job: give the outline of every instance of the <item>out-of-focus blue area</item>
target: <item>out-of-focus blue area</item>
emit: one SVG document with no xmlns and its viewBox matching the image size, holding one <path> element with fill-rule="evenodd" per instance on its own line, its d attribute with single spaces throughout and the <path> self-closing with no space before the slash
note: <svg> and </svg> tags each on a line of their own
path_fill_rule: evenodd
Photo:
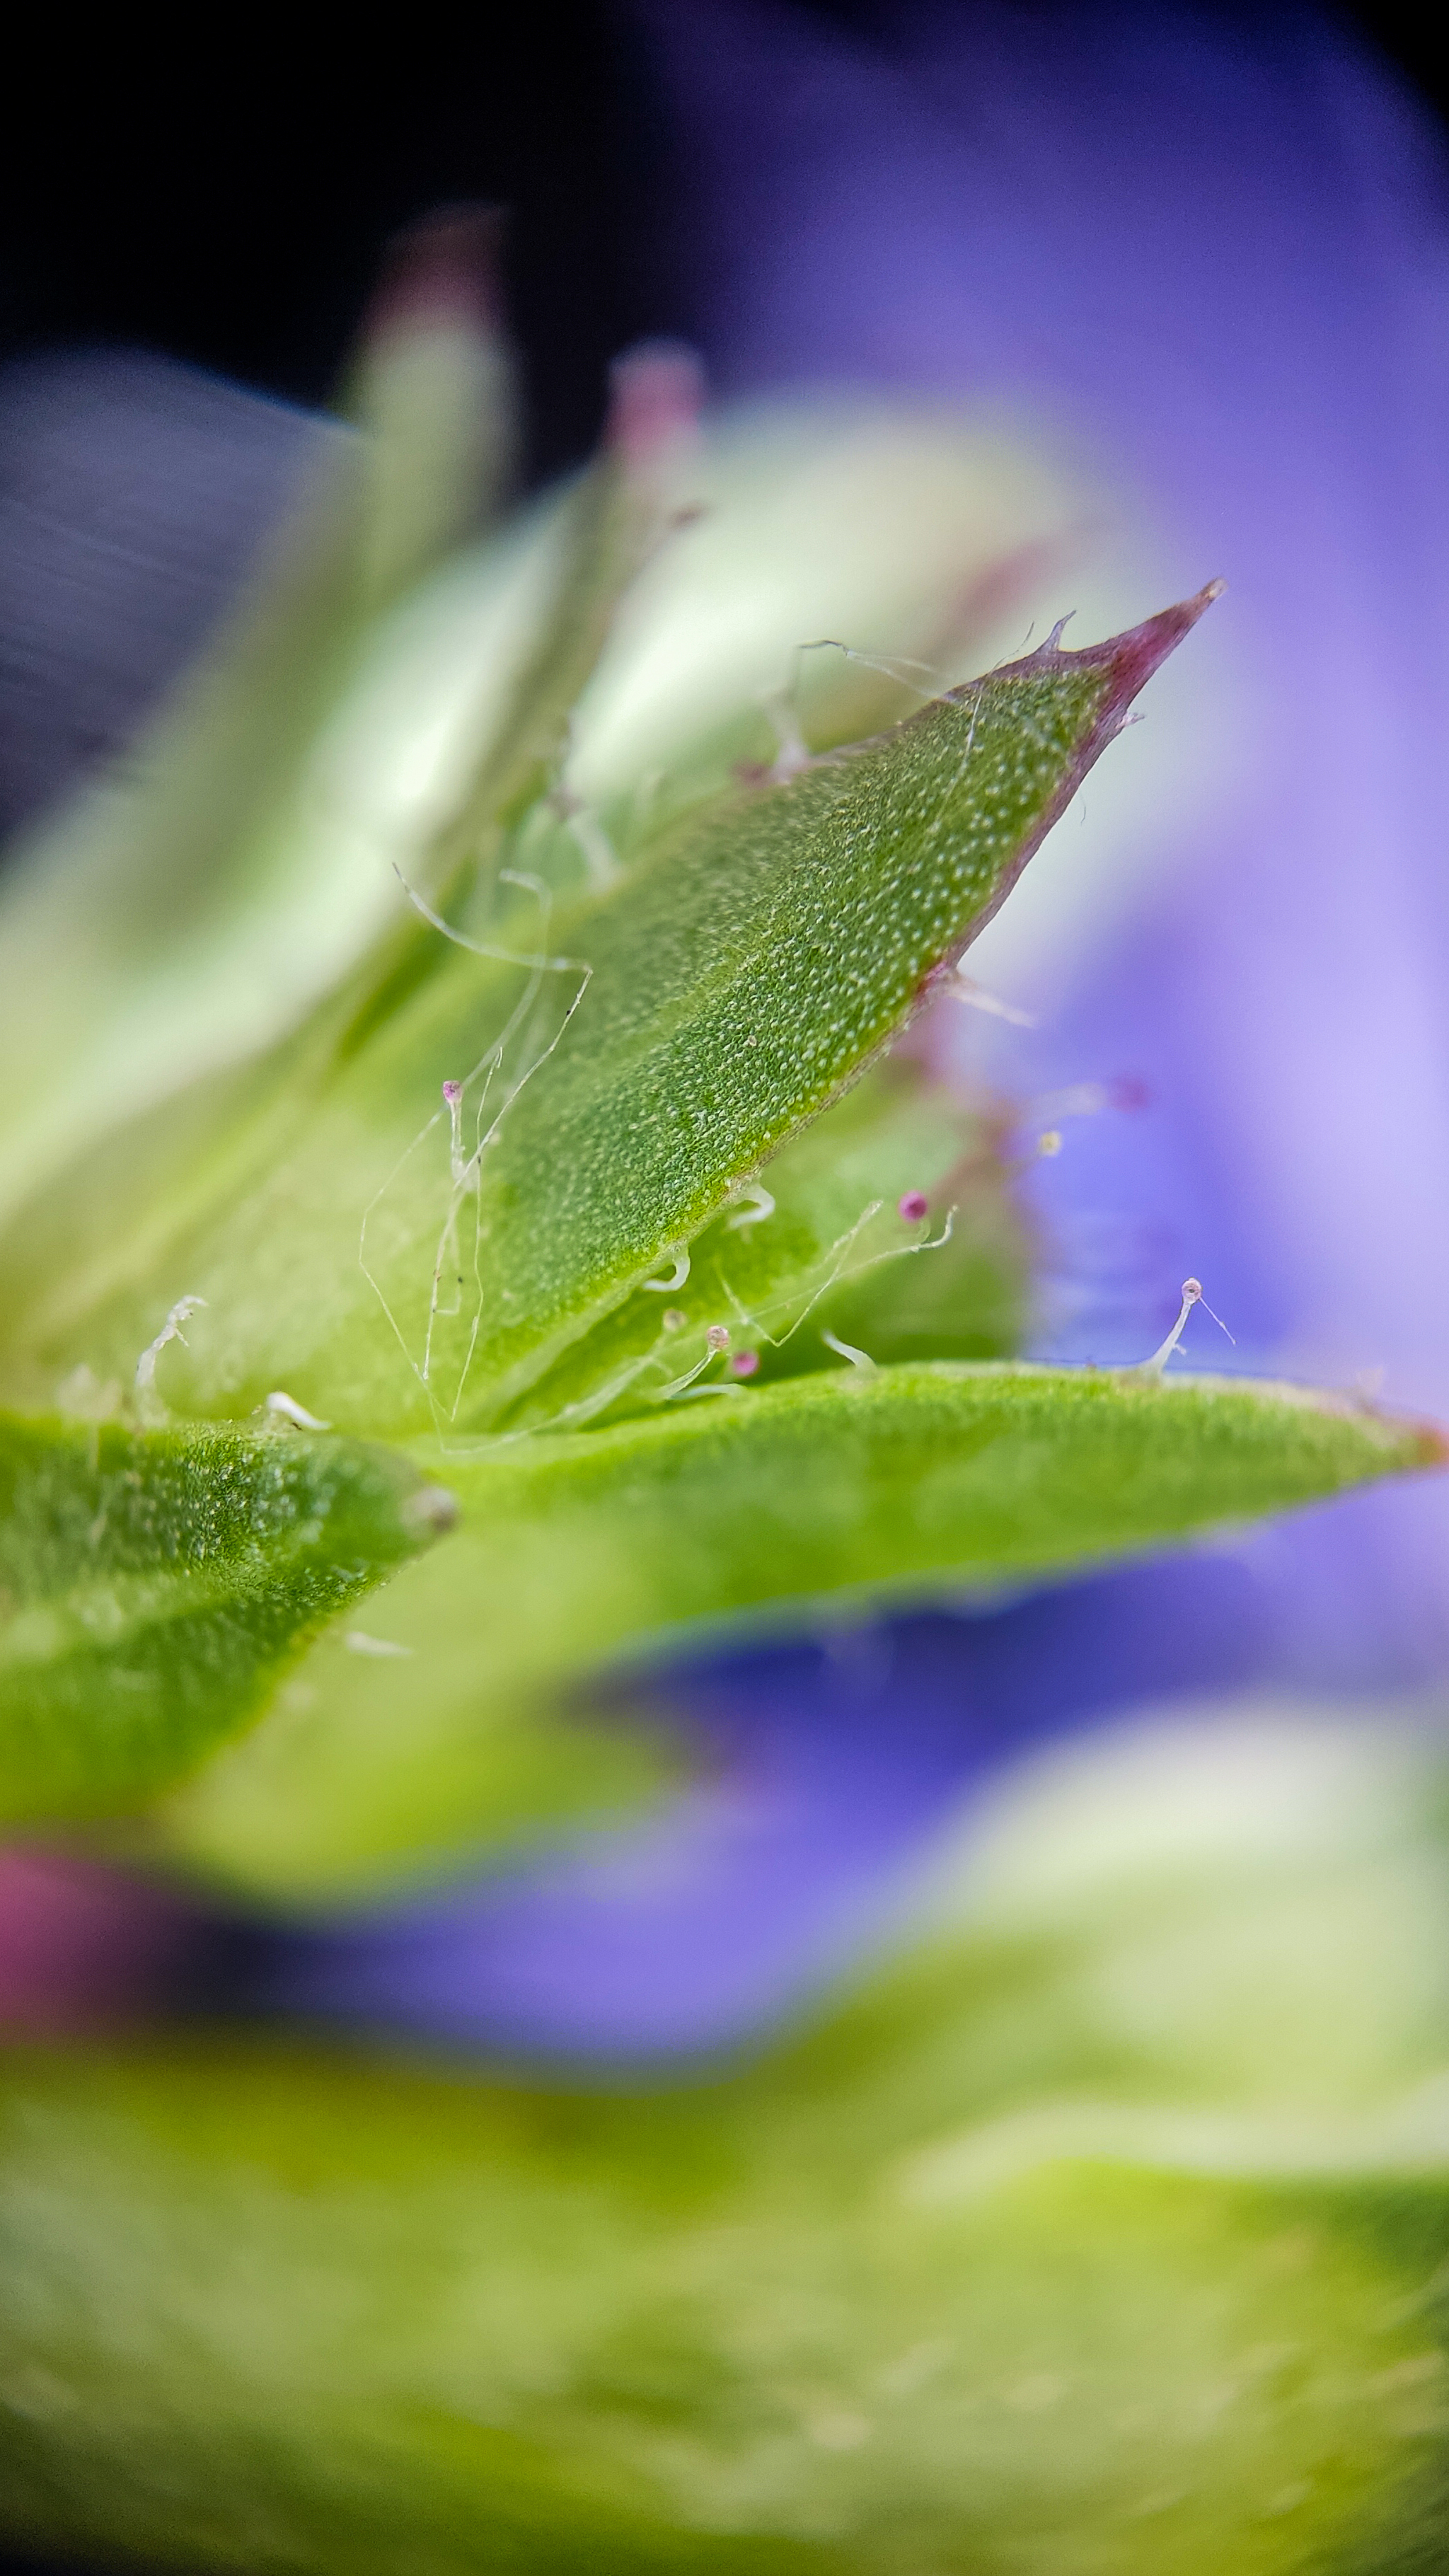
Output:
<svg viewBox="0 0 1449 2576">
<path fill-rule="evenodd" d="M 1058 1346 L 1105 1361 L 1137 1356 L 1184 1267 L 1200 1271 L 1249 1363 L 1345 1373 L 1386 1363 L 1390 1399 L 1442 1404 L 1449 1395 L 1449 1342 L 1435 1294 L 1449 1246 L 1449 1051 L 1443 1040 L 1449 973 L 1449 781 L 1442 756 L 1449 641 L 1441 604 L 1449 571 L 1449 172 L 1438 123 L 1323 13 L 1292 8 L 905 6 L 883 15 L 889 41 L 850 40 L 790 11 L 705 0 L 686 17 L 653 14 L 712 252 L 710 358 L 728 388 L 841 379 L 945 389 L 1044 423 L 1108 469 L 1162 550 L 1166 580 L 1182 592 L 1219 573 L 1241 690 L 1241 737 L 1222 746 L 1223 790 L 1161 814 L 1161 853 L 1135 924 L 1092 964 L 1033 1049 L 1012 1054 L 1045 1082 L 1130 1071 L 1148 1082 L 1153 1111 L 1073 1135 L 1041 1191 L 1076 1301 Z"/>
<path fill-rule="evenodd" d="M 530 1863 L 478 1886 L 314 1934 L 241 1934 L 227 1954 L 227 1999 L 534 2058 L 638 2063 L 730 2047 L 792 2012 L 887 1926 L 941 1822 L 1006 1764 L 1126 1711 L 1250 1686 L 1351 1700 L 1357 1691 L 1419 1690 L 1445 1669 L 1447 1640 L 1432 1609 L 1352 1581 L 1366 1538 L 1356 1503 L 1218 1552 L 1159 1562 L 966 1615 L 923 1614 L 819 1644 L 747 1651 L 670 1677 L 665 1703 L 702 1755 L 702 1779 L 660 1819 Z"/>
</svg>

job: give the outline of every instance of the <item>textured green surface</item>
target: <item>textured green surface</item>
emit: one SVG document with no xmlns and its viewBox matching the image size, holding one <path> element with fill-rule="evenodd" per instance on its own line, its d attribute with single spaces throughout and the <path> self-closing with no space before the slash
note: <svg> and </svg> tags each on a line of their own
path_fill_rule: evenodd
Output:
<svg viewBox="0 0 1449 2576">
<path fill-rule="evenodd" d="M 406 1654 L 362 1662 L 322 1639 L 267 1722 L 208 1768 L 170 1811 L 171 1847 L 244 1888 L 287 1899 L 334 1900 L 457 1863 L 491 1842 L 595 1801 L 612 1808 L 647 1780 L 649 1753 L 626 1736 L 536 1727 L 545 1712 L 614 1659 L 741 1614 L 847 1618 L 874 1599 L 956 1591 L 1142 1550 L 1225 1521 L 1240 1522 L 1438 1458 L 1437 1441 L 1417 1429 L 1273 1386 L 1045 1369 L 938 1365 L 810 1377 L 696 1402 L 595 1431 L 500 1446 L 474 1459 L 427 1449 L 422 1462 L 459 1496 L 459 1529 L 371 1604 L 367 1626 Z"/>
<path fill-rule="evenodd" d="M 1019 1344 L 1028 1296 L 1028 1247 L 1024 1223 L 1012 1202 L 1002 1138 L 990 1122 L 901 1058 L 891 1056 L 768 1165 L 768 1197 L 744 1195 L 693 1240 L 687 1277 L 674 1288 L 670 1263 L 570 1347 L 506 1418 L 507 1425 L 567 1429 L 677 1402 L 673 1394 L 695 1370 L 718 1383 L 727 1363 L 708 1364 L 707 1330 L 724 1325 L 734 1353 L 754 1354 L 758 1380 L 841 1364 L 820 1333 L 858 1322 L 871 1333 L 872 1357 L 1002 1358 Z M 912 1335 L 911 1317 L 923 1293 L 936 1310 L 929 1352 Z M 930 1194 L 926 1220 L 903 1221 L 898 1203 L 909 1190 Z"/>
<path fill-rule="evenodd" d="M 648 1709 L 664 1646 L 1100 1563 L 1441 1458 L 1433 1434 L 1271 1386 L 939 1363 L 1008 1349 L 1024 1314 L 1026 1250 L 989 1109 L 970 1127 L 900 1067 L 867 1070 L 994 907 L 1207 595 L 1085 654 L 1042 651 L 939 696 L 895 731 L 771 785 L 770 695 L 817 614 L 779 564 L 811 514 L 759 450 L 779 525 L 701 521 L 635 632 L 604 650 L 620 597 L 681 494 L 657 357 L 625 377 L 608 454 L 499 547 L 413 587 L 493 504 L 512 434 L 506 355 L 442 307 L 399 333 L 397 304 L 353 384 L 369 425 L 263 592 L 135 765 L 9 872 L 0 989 L 0 1389 L 30 1417 L 0 1421 L 0 1819 L 109 1819 L 115 1840 L 283 1907 L 367 1902 L 536 1831 L 637 1806 L 674 1758 L 646 1724 L 588 1720 L 590 1692 Z M 1037 1813 L 1003 1914 L 975 1850 L 912 1954 L 803 2046 L 662 2095 L 610 2099 L 219 2035 L 0 2070 L 0 2529 L 25 2543 L 241 2576 L 701 2567 L 836 2576 L 1375 2576 L 1444 2564 L 1449 1878 L 1422 1744 L 1398 1782 L 1379 1731 L 1352 1778 L 1320 1740 L 1241 1797 L 1210 1866 L 1183 1854 L 1225 1779 L 1170 1777 L 1171 1830 L 1131 1889 L 1104 1898 L 1081 1818 L 1140 1826 L 1128 1773 L 1068 1780 L 1066 1837 Z M 934 659 L 1017 593 L 1023 568 L 976 491 L 971 546 L 925 478 L 902 543 L 876 508 L 827 513 L 855 633 L 860 520 Z M 808 658 L 780 732 L 843 743 L 906 693 L 850 657 Z M 409 1440 L 410 1455 L 236 1427 L 274 1390 L 354 1432 Z M 116 1419 L 140 1351 L 163 1354 L 141 1416 L 186 1426 L 137 1434 Z M 821 1333 L 934 1364 L 853 1371 Z M 178 1299 L 197 1307 L 187 1346 L 153 1336 Z M 406 909 L 394 866 L 463 936 Z"/>
<path fill-rule="evenodd" d="M 1449 1892 L 1433 1767 L 1372 1720 L 1362 1731 L 1217 1711 L 1192 1740 L 1075 1755 L 943 1873 L 943 1900 L 915 1947 L 819 2029 L 743 2072 L 630 2098 L 231 2040 L 11 2062 L 0 2108 L 0 2517 L 26 2540 L 152 2552 L 182 2569 L 442 2576 L 465 2570 L 698 2569 L 803 2576 L 1370 2576 L 1437 2567 L 1447 2444 Z"/>
<path fill-rule="evenodd" d="M 289 1653 L 434 1534 L 445 1505 L 403 1461 L 346 1441 L 287 1435 L 126 1429 L 0 1417 L 0 1817 L 7 1821 L 95 1816 L 132 1808 L 185 1773 L 256 1709 Z"/>
<path fill-rule="evenodd" d="M 298 1137 L 259 1136 L 253 1161 L 223 1159 L 211 1195 L 141 1240 L 123 1225 L 116 1250 L 85 1200 L 12 1255 L 13 1368 L 36 1384 L 82 1359 L 103 1374 L 143 1346 L 178 1293 L 210 1301 L 171 1369 L 172 1402 L 198 1414 L 243 1414 L 276 1384 L 342 1427 L 378 1433 L 485 1420 L 590 1322 L 707 1222 L 738 1184 L 838 1093 L 907 1018 L 932 972 L 989 916 L 1156 665 L 1201 611 L 1199 600 L 1081 655 L 1043 649 L 933 704 L 891 735 L 753 796 L 667 848 L 609 895 L 555 918 L 518 888 L 496 934 L 514 953 L 577 962 L 525 969 L 459 951 L 421 923 L 393 978 L 289 1089 Z M 464 1157 L 486 1137 L 478 1191 L 451 1178 L 443 1081 L 460 1082 Z"/>
</svg>

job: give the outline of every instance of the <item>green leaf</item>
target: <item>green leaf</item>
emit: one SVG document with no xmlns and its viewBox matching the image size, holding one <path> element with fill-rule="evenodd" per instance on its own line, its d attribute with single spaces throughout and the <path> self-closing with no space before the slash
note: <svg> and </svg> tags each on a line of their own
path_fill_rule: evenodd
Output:
<svg viewBox="0 0 1449 2576">
<path fill-rule="evenodd" d="M 1018 1346 L 1025 1318 L 1029 1261 L 1025 1228 L 1012 1200 L 1000 1110 L 972 1105 L 895 1055 L 876 1068 L 769 1163 L 768 1180 L 694 1238 L 687 1280 L 674 1290 L 647 1282 L 576 1342 L 504 1419 L 504 1427 L 567 1430 L 673 1401 L 670 1394 L 710 1366 L 707 1334 L 722 1326 L 756 1382 L 840 1364 L 840 1354 L 821 1336 L 870 1337 L 870 1357 L 1006 1357 Z M 902 1217 L 901 1201 L 926 1198 L 925 1218 Z M 930 1348 L 923 1347 L 921 1309 L 930 1314 Z"/>
<path fill-rule="evenodd" d="M 934 704 L 878 743 L 835 758 L 707 825 L 658 857 L 615 897 L 561 923 L 556 944 L 581 961 L 576 1014 L 533 1079 L 521 1080 L 501 1121 L 463 1092 L 467 1140 L 488 1120 L 475 1206 L 455 1194 L 446 1209 L 460 1221 L 456 1263 L 444 1227 L 407 1241 L 412 1277 L 385 1236 L 377 1276 L 391 1310 L 419 1358 L 428 1349 L 429 1386 L 447 1420 L 477 1420 L 537 1374 L 542 1362 L 700 1227 L 804 1122 L 824 1108 L 907 1021 L 930 975 L 988 919 L 1151 673 L 1205 607 L 1208 594 L 1108 645 L 1069 655 L 1051 646 Z M 429 1300 L 433 1254 L 460 1275 L 452 1331 L 440 1333 Z M 379 1216 L 405 1229 L 402 1196 Z"/>
<path fill-rule="evenodd" d="M 452 1500 L 394 1457 L 338 1439 L 203 1430 L 130 1432 L 119 1427 L 0 1417 L 0 1816 L 7 1822 L 92 1817 L 131 1810 L 188 1772 L 253 1713 L 289 1657 L 320 1627 L 448 1524 Z"/>
<path fill-rule="evenodd" d="M 326 438 L 312 474 L 230 619 L 116 773 L 88 787 L 8 857 L 0 895 L 0 1214 L 8 1224 L 37 1195 L 48 1201 L 74 1155 L 92 1163 L 97 1137 L 239 1064 L 250 1066 L 242 1097 L 267 1080 L 248 1061 L 284 1040 L 360 972 L 364 991 L 395 962 L 398 867 L 434 889 L 458 869 L 460 839 L 471 846 L 557 749 L 617 602 L 657 530 L 652 488 L 613 454 L 494 543 L 454 557 L 432 587 L 465 596 L 468 646 L 439 657 L 430 595 L 391 596 L 428 571 L 487 507 L 510 434 L 507 356 L 477 318 L 437 311 L 424 292 L 420 308 L 386 311 L 362 358 L 357 390 L 374 434 Z"/>
<path fill-rule="evenodd" d="M 884 1599 L 950 1594 L 1099 1562 L 1329 1495 L 1366 1480 L 1441 1459 L 1438 1435 L 1291 1388 L 1221 1379 L 944 1364 L 808 1377 L 666 1409 L 610 1428 L 501 1445 L 475 1459 L 425 1452 L 461 1501 L 456 1533 L 379 1595 L 370 1622 L 403 1655 L 359 1669 L 331 1640 L 321 1640 L 297 1676 L 306 1702 L 284 1708 L 204 1772 L 167 1811 L 165 1847 L 192 1864 L 272 1900 L 332 1902 L 441 1872 L 595 1796 L 612 1807 L 648 1780 L 649 1743 L 605 1734 L 585 1767 L 559 1730 L 559 1703 L 613 1663 L 708 1633 L 737 1616 L 800 1618 L 802 1601 L 833 1625 Z M 547 1729 L 529 1758 L 530 1728 Z"/>
<path fill-rule="evenodd" d="M 172 1238 L 139 1278 L 53 1234 L 19 1256 L 32 1300 L 10 1299 L 32 1387 L 81 1359 L 103 1374 L 126 1365 L 179 1292 L 204 1295 L 210 1310 L 171 1372 L 172 1402 L 198 1414 L 248 1412 L 278 1382 L 350 1430 L 403 1431 L 494 1420 L 580 1333 L 683 1247 L 796 1131 L 838 1096 L 910 1018 L 940 969 L 989 918 L 1152 672 L 1201 613 L 1212 590 L 1108 644 L 1072 654 L 1047 646 L 934 703 L 886 738 L 822 763 L 684 835 L 607 896 L 550 921 L 523 888 L 491 943 L 533 958 L 531 966 L 458 952 L 429 930 L 393 983 L 339 1039 L 294 1148 L 225 1181 L 223 1206 Z M 460 1087 L 452 1145 L 443 1082 Z"/>
<path fill-rule="evenodd" d="M 14 2541 L 219 2571 L 270 2564 L 308 2576 L 473 2576 L 481 2568 L 815 2576 L 1011 2568 L 1027 2576 L 1301 2576 L 1305 2569 L 1433 2567 L 1442 2532 L 1449 2179 L 1444 2120 L 1446 1892 L 1442 1758 L 1390 1742 L 1381 1711 L 1349 1742 L 1341 1711 L 1264 1734 L 1224 1707 L 1185 1756 L 1181 1720 L 1144 1751 L 1085 1748 L 956 1850 L 909 1942 L 810 2036 L 691 2082 L 581 2090 L 252 2038 L 10 2057 L 0 2094 L 0 2522 Z"/>
<path fill-rule="evenodd" d="M 698 513 L 657 553 L 632 589 L 577 714 L 567 776 L 625 857 L 674 813 L 737 784 L 740 765 L 769 765 L 794 733 L 817 752 L 876 734 L 920 704 L 925 688 L 970 676 L 1005 654 L 1067 589 L 1090 633 L 1113 633 L 1157 579 L 1104 494 L 1065 483 L 1060 455 L 1048 458 L 1014 427 L 1011 437 L 940 405 L 877 401 L 857 390 L 845 399 L 817 394 L 733 406 L 710 420 L 689 478 Z M 801 648 L 802 639 L 828 636 L 870 646 L 869 654 Z"/>
<path fill-rule="evenodd" d="M 287 805 L 357 649 L 356 561 L 367 527 L 365 463 L 360 440 L 329 435 L 279 539 L 223 631 L 115 773 L 89 786 L 9 852 L 0 894 L 0 1209 L 7 1218 L 76 1154 L 196 1071 L 270 1040 L 354 954 L 359 895 L 356 841 L 313 832 L 301 860 Z M 377 910 L 369 888 L 360 895 L 363 912 Z"/>
<path fill-rule="evenodd" d="M 499 215 L 466 205 L 429 213 L 393 239 L 344 391 L 345 408 L 368 431 L 369 529 L 357 587 L 370 610 L 403 594 L 495 519 L 516 467 L 520 425 L 514 363 L 500 327 Z"/>
</svg>

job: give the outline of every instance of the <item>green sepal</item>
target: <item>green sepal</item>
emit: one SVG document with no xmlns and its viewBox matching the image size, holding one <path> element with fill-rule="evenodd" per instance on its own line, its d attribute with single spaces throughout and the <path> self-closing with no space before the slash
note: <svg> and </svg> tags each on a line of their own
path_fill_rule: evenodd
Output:
<svg viewBox="0 0 1449 2576">
<path fill-rule="evenodd" d="M 9 1823 L 89 1819 L 132 1811 L 187 1773 L 245 1723 L 303 1642 L 449 1524 L 453 1502 L 405 1461 L 348 1440 L 203 1428 L 147 1430 L 0 1416 L 0 1818 Z"/>
<path fill-rule="evenodd" d="M 500 1428 L 567 1430 L 673 1404 L 691 1378 L 717 1384 L 740 1359 L 757 1383 L 841 1364 L 823 1333 L 868 1329 L 871 1357 L 1000 1358 L 1019 1348 L 1028 1305 L 1029 1240 L 1013 1196 L 1002 1116 L 994 1103 L 972 1105 L 901 1056 L 890 1056 L 770 1162 L 767 1179 L 721 1212 L 691 1244 L 687 1278 L 671 1289 L 668 1270 L 639 1288 L 569 1348 L 501 1421 Z M 902 1217 L 901 1200 L 929 1193 L 925 1219 Z M 916 1316 L 928 1302 L 933 1325 L 929 1350 L 917 1336 Z M 729 1333 L 729 1350 L 710 1360 L 709 1328 Z"/>
<path fill-rule="evenodd" d="M 647 1785 L 658 1749 L 620 1726 L 568 1740 L 557 1713 L 603 1675 L 771 1618 L 836 1626 L 885 1601 L 953 1596 L 1111 1560 L 1299 1504 L 1442 1457 L 1437 1434 L 1293 1388 L 1224 1379 L 944 1364 L 809 1376 L 689 1402 L 593 1431 L 500 1444 L 472 1459 L 428 1446 L 415 1454 L 459 1496 L 460 1525 L 444 1545 L 380 1594 L 370 1620 L 397 1656 L 357 1670 L 331 1639 L 321 1640 L 296 1676 L 303 1693 L 199 1776 L 156 1824 L 170 1855 L 272 1903 L 362 1902 L 387 1886 L 446 1874 L 597 1799 L 608 1812 Z"/>
<path fill-rule="evenodd" d="M 938 700 L 889 735 L 741 799 L 593 902 L 553 915 L 522 888 L 487 943 L 532 964 L 463 952 L 421 923 L 390 987 L 341 1026 L 313 1077 L 290 1151 L 267 1128 L 249 1176 L 230 1159 L 208 1218 L 194 1213 L 137 1267 L 50 1235 L 20 1254 L 33 1301 L 15 1297 L 15 1336 L 34 1379 L 82 1361 L 105 1374 L 146 1343 L 180 1288 L 209 1300 L 188 1353 L 168 1362 L 170 1401 L 196 1415 L 244 1415 L 277 1383 L 344 1428 L 389 1434 L 494 1422 L 572 1342 L 687 1244 L 805 1124 L 838 1097 L 908 1021 L 941 971 L 991 915 L 1154 669 L 1202 612 L 1211 591 L 1104 645 L 1066 654 L 1055 643 Z M 443 1083 L 461 1086 L 454 1141 Z M 94 1240 L 94 1217 L 82 1203 L 70 1221 Z"/>
</svg>

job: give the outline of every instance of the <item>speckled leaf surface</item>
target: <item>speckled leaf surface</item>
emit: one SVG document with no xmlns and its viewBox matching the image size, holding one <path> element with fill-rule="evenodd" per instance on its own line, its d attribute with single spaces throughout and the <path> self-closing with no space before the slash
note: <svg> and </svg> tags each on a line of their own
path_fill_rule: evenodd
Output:
<svg viewBox="0 0 1449 2576">
<path fill-rule="evenodd" d="M 1437 1436 L 1288 1388 L 1206 1379 L 944 1364 L 799 1378 L 576 1434 L 499 1446 L 475 1459 L 419 1453 L 460 1499 L 456 1533 L 377 1596 L 367 1623 L 393 1652 L 363 1665 L 324 1638 L 298 1672 L 306 1703 L 283 1708 L 209 1767 L 168 1811 L 170 1849 L 234 1886 L 273 1900 L 335 1903 L 437 1873 L 592 1800 L 609 1809 L 648 1783 L 649 1747 L 558 1728 L 558 1702 L 623 1657 L 703 1635 L 740 1614 L 841 1617 L 883 1598 L 954 1592 L 1130 1554 L 1230 1521 L 1239 1522 L 1439 1459 Z"/>
<path fill-rule="evenodd" d="M 668 1263 L 572 1345 L 505 1418 L 504 1426 L 567 1430 L 634 1412 L 673 1408 L 688 1382 L 729 1383 L 731 1370 L 757 1381 L 840 1365 L 840 1353 L 821 1338 L 846 1314 L 865 1317 L 874 1357 L 896 1358 L 925 1275 L 939 1322 L 929 1357 L 1006 1357 L 1019 1345 L 1028 1296 L 1029 1248 L 1025 1225 L 1013 1201 L 1006 1135 L 996 1105 L 968 1103 L 899 1056 L 880 1064 L 770 1163 L 767 1179 L 719 1214 L 690 1245 L 688 1263 Z M 710 1357 L 710 1330 L 729 1335 L 717 1358 Z"/>
<path fill-rule="evenodd" d="M 908 1019 L 932 976 L 990 916 L 1155 667 L 1201 613 L 1208 593 L 1105 645 L 1067 654 L 1054 644 L 939 699 L 885 738 L 829 759 L 686 832 L 605 897 L 557 914 L 522 886 L 488 942 L 531 965 L 463 952 L 420 923 L 410 959 L 315 1068 L 297 1140 L 229 1178 L 225 1200 L 151 1240 L 145 1264 L 107 1273 L 57 1245 L 24 1258 L 43 1288 L 15 1329 L 33 1380 L 83 1359 L 102 1372 L 145 1343 L 177 1293 L 208 1298 L 188 1356 L 172 1362 L 172 1402 L 203 1415 L 244 1413 L 277 1383 L 342 1427 L 383 1433 L 488 1422 L 585 1328 L 701 1229 L 750 1175 L 839 1093 Z M 458 1086 L 456 1137 L 442 1084 Z"/>
<path fill-rule="evenodd" d="M 1196 601 L 1111 644 L 1074 656 L 1053 647 L 934 703 L 882 741 L 820 764 L 666 849 L 614 900 L 568 922 L 564 945 L 590 969 L 575 1018 L 545 1068 L 519 1092 L 481 1163 L 476 1295 L 465 1284 L 438 1391 L 465 1417 L 478 1409 L 472 1385 L 505 1393 L 674 1246 L 688 1243 L 733 1189 L 827 1104 L 906 1020 L 927 976 L 989 917 L 1152 671 L 1201 610 Z"/>
<path fill-rule="evenodd" d="M 193 1767 L 255 1711 L 286 1660 L 318 1628 L 436 1534 L 452 1507 L 400 1459 L 341 1440 L 202 1430 L 131 1432 L 118 1427 L 0 1418 L 0 1816 L 9 1822 L 91 1817 L 132 1809 Z"/>
</svg>

